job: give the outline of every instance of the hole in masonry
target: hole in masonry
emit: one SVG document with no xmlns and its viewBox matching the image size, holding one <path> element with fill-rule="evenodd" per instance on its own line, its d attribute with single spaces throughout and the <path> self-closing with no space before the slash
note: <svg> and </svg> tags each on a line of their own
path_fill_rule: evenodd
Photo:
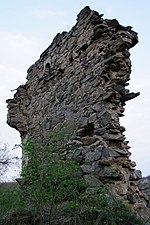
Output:
<svg viewBox="0 0 150 225">
<path fill-rule="evenodd" d="M 80 132 L 80 134 L 83 138 L 83 136 L 88 136 L 93 134 L 94 132 L 94 123 L 89 123 L 85 126 L 84 127 Z"/>
<path fill-rule="evenodd" d="M 50 64 L 48 62 L 45 66 L 45 74 L 49 75 L 50 73 Z"/>
</svg>

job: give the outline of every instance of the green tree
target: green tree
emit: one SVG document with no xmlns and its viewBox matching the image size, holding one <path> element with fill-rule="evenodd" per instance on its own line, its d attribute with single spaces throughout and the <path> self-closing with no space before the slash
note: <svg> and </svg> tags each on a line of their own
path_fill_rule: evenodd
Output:
<svg viewBox="0 0 150 225">
<path fill-rule="evenodd" d="M 80 167 L 77 161 L 66 159 L 64 155 L 65 148 L 64 143 L 64 133 L 60 132 L 56 132 L 51 134 L 50 140 L 46 147 L 36 144 L 31 141 L 27 141 L 24 147 L 24 151 L 28 162 L 23 166 L 22 177 L 22 184 L 21 197 L 23 198 L 26 205 L 32 212 L 35 216 L 35 223 L 39 225 L 58 225 L 62 224 L 67 225 L 140 225 L 145 224 L 142 220 L 136 217 L 132 212 L 130 208 L 110 194 L 104 186 L 93 190 L 91 194 L 87 191 L 88 187 L 85 185 Z"/>
<path fill-rule="evenodd" d="M 23 189 L 22 193 L 24 198 L 29 205 L 34 208 L 39 216 L 40 224 L 45 224 L 46 222 L 50 222 L 47 224 L 53 224 L 58 211 L 61 206 L 66 202 L 65 209 L 69 202 L 76 202 L 83 185 L 83 181 L 81 178 L 81 171 L 78 163 L 72 160 L 64 160 L 61 154 L 58 153 L 58 149 L 62 146 L 59 139 L 58 141 L 58 136 L 61 136 L 56 134 L 55 132 L 51 139 L 51 143 L 50 147 L 43 147 L 33 143 L 32 141 L 27 141 L 24 147 L 24 151 L 27 158 L 28 158 L 28 162 L 26 166 L 24 164 L 22 173 L 23 183 Z"/>
</svg>

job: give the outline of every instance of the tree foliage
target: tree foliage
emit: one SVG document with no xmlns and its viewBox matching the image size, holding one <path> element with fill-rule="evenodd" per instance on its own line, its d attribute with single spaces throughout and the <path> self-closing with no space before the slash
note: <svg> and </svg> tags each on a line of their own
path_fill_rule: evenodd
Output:
<svg viewBox="0 0 150 225">
<path fill-rule="evenodd" d="M 6 175 L 7 171 L 11 168 L 17 168 L 17 170 L 20 166 L 20 160 L 21 160 L 18 156 L 14 156 L 10 153 L 10 149 L 9 148 L 6 144 L 0 147 L 0 182 L 6 182 L 7 180 Z M 16 145 L 15 148 L 18 148 L 18 145 Z"/>
<path fill-rule="evenodd" d="M 2 147 L 0 147 L 0 182 L 2 178 L 2 176 L 7 172 L 9 165 L 10 167 L 11 161 L 11 157 L 7 146 L 5 145 Z"/>
<path fill-rule="evenodd" d="M 58 150 L 63 149 L 62 142 L 61 133 L 54 133 L 51 136 L 51 144 L 47 147 L 43 147 L 39 145 L 35 144 L 31 141 L 27 141 L 24 147 L 24 151 L 26 156 L 28 160 L 27 164 L 23 166 L 22 175 L 23 180 L 23 184 L 22 195 L 28 205 L 35 209 L 38 215 L 41 225 L 49 221 L 49 224 L 54 224 L 54 220 L 56 219 L 57 211 L 59 211 L 60 207 L 65 207 L 72 203 L 77 202 L 79 194 L 81 194 L 84 185 L 83 180 L 81 177 L 81 171 L 78 163 L 73 160 L 64 160 L 63 151 L 61 155 Z"/>
<path fill-rule="evenodd" d="M 43 224 L 52 225 L 59 224 L 72 225 L 133 225 L 144 224 L 143 221 L 136 217 L 131 211 L 131 209 L 122 202 L 110 195 L 105 187 L 95 189 L 93 194 L 87 193 L 87 188 L 84 182 L 81 170 L 79 164 L 73 160 L 66 160 L 60 152 L 64 148 L 61 133 L 53 133 L 51 136 L 51 143 L 45 147 L 35 144 L 31 141 L 27 141 L 24 147 L 25 154 L 28 158 L 28 163 L 24 167 L 22 172 L 23 184 L 21 194 L 22 197 L 28 206 L 34 211 L 36 224 L 45 225 Z"/>
</svg>

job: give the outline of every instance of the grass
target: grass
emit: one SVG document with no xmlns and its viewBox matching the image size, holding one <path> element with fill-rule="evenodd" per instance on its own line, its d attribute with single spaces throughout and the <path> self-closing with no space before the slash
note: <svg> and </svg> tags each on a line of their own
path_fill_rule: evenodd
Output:
<svg viewBox="0 0 150 225">
<path fill-rule="evenodd" d="M 127 208 L 119 201 L 111 199 L 114 202 L 110 203 L 108 197 L 104 192 L 103 195 L 99 195 L 95 198 L 94 196 L 88 197 L 86 202 L 87 204 L 87 213 L 86 210 L 83 216 L 81 211 L 76 219 L 79 217 L 80 224 L 84 225 L 85 224 L 93 225 L 95 224 L 118 225 L 124 225 L 128 224 L 133 225 L 140 225 L 145 224 L 143 221 L 135 217 L 132 214 L 128 208 Z M 1 183 L 0 186 L 0 225 L 27 225 L 32 224 L 36 225 L 40 224 L 44 225 L 46 223 L 39 223 L 33 215 L 32 209 L 30 212 L 26 205 L 21 200 L 19 194 L 19 185 L 15 182 L 9 183 Z M 76 224 L 73 217 L 71 221 L 65 223 L 65 219 L 63 224 Z M 74 209 L 69 207 L 69 211 L 70 209 L 72 214 Z M 89 216 L 92 216 L 92 222 Z M 62 224 L 61 222 L 56 224 Z M 61 220 L 61 215 L 60 218 Z M 70 218 L 72 217 L 67 217 Z M 50 224 L 52 223 L 47 223 Z"/>
<path fill-rule="evenodd" d="M 9 211 L 23 207 L 23 203 L 21 202 L 20 198 L 17 193 L 18 193 L 19 189 L 19 186 L 17 182 L 10 182 L 8 183 L 0 183 L 0 218 L 1 218 L 6 215 Z"/>
</svg>

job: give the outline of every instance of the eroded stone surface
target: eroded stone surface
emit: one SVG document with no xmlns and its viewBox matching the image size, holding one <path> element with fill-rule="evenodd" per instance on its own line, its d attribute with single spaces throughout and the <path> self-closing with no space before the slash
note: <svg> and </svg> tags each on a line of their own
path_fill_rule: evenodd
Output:
<svg viewBox="0 0 150 225">
<path fill-rule="evenodd" d="M 107 183 L 113 193 L 120 196 L 133 204 L 136 210 L 146 217 L 143 213 L 144 206 L 147 213 L 150 206 L 149 194 L 145 194 L 142 181 L 137 186 L 137 182 L 141 177 L 140 171 L 135 170 L 135 163 L 129 159 L 130 154 L 128 144 L 123 133 L 126 129 L 119 124 L 119 117 L 123 116 L 125 102 L 138 96 L 140 94 L 131 92 L 126 88 L 130 79 L 131 65 L 129 49 L 138 43 L 137 33 L 129 26 L 125 27 L 119 24 L 116 19 L 112 20 L 103 19 L 101 14 L 92 10 L 87 6 L 77 15 L 77 22 L 73 28 L 68 32 L 57 34 L 52 43 L 41 55 L 39 60 L 28 69 L 27 80 L 26 84 L 19 87 L 13 99 L 7 100 L 8 106 L 8 124 L 19 131 L 23 142 L 26 138 L 30 138 L 39 143 L 45 144 L 49 136 L 50 131 L 70 127 L 76 131 L 76 137 L 68 142 L 65 152 L 66 157 L 72 157 L 79 160 L 86 181 L 91 180 L 95 184 Z M 142 211 L 139 210 L 142 203 Z M 147 181 L 145 185 L 150 185 Z"/>
</svg>

